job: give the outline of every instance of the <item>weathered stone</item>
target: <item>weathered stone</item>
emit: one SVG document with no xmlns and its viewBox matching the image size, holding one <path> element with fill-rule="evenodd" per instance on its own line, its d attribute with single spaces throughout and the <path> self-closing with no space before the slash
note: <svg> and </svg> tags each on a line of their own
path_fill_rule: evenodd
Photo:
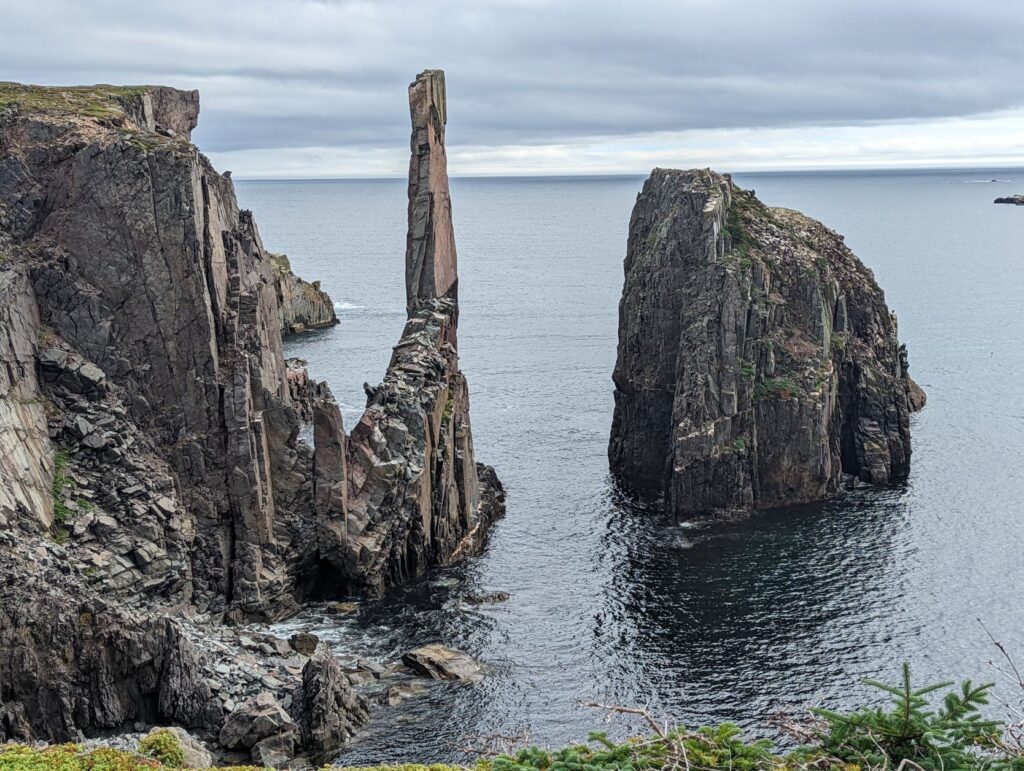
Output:
<svg viewBox="0 0 1024 771">
<path fill-rule="evenodd" d="M 911 392 L 919 391 L 907 373 L 905 352 L 898 343 L 895 320 L 870 272 L 843 244 L 842 237 L 795 211 L 765 208 L 752 194 L 734 187 L 729 178 L 706 170 L 680 171 L 656 169 L 646 183 L 633 211 L 625 266 L 626 280 L 620 307 L 619 350 L 614 375 L 616 404 L 609 453 L 613 474 L 634 490 L 664 500 L 676 515 L 739 511 L 816 501 L 838 493 L 844 472 L 876 485 L 904 478 L 909 470 Z"/>
<path fill-rule="evenodd" d="M 292 649 L 301 654 L 307 656 L 311 656 L 316 650 L 319 643 L 319 638 L 313 634 L 304 632 L 300 632 L 291 636 L 289 643 Z"/>
<path fill-rule="evenodd" d="M 243 748 L 250 749 L 259 742 L 269 737 L 286 733 L 297 733 L 297 728 L 289 715 L 270 693 L 264 693 L 236 708 L 228 717 L 220 731 L 219 738 L 220 744 L 227 749 Z"/>
<path fill-rule="evenodd" d="M 402 658 L 403 663 L 419 674 L 438 680 L 461 680 L 473 682 L 482 680 L 487 668 L 466 653 L 435 643 L 415 649 L 405 654 Z"/>
<path fill-rule="evenodd" d="M 302 685 L 294 699 L 294 707 L 299 725 L 303 749 L 309 752 L 318 753 L 337 748 L 351 737 L 368 719 L 368 710 L 365 701 L 354 693 L 336 660 L 327 650 L 321 650 L 305 664 L 302 674 Z"/>
<path fill-rule="evenodd" d="M 338 323 L 333 302 L 329 295 L 321 289 L 319 281 L 307 282 L 293 273 L 287 256 L 282 254 L 268 254 L 271 260 L 276 291 L 281 315 L 282 333 L 298 333 L 306 330 L 332 326 Z"/>
<path fill-rule="evenodd" d="M 412 126 L 406 266 L 407 311 L 411 317 L 421 300 L 446 297 L 455 300 L 453 322 L 457 322 L 457 259 L 452 221 L 444 138 L 447 119 L 444 71 L 439 70 L 424 70 L 408 88 Z"/>
</svg>

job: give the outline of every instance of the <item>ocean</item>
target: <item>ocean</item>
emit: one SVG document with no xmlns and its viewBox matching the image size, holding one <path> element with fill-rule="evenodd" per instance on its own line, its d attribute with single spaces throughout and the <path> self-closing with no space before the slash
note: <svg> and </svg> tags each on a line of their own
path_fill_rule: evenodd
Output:
<svg viewBox="0 0 1024 771">
<path fill-rule="evenodd" d="M 643 177 L 455 178 L 451 184 L 460 274 L 460 359 L 469 382 L 477 459 L 495 466 L 508 491 L 508 515 L 493 528 L 483 554 L 438 571 L 347 618 L 308 613 L 289 623 L 310 627 L 341 654 L 393 661 L 414 645 L 437 640 L 472 653 L 492 669 L 479 685 L 440 683 L 394 707 L 377 707 L 373 723 L 338 758 L 344 764 L 452 760 L 501 734 L 552 745 L 583 740 L 590 729 L 625 734 L 639 726 L 580 702 L 646 707 L 654 716 L 692 724 L 730 720 L 769 736 L 768 714 L 781 710 L 802 714 L 809 705 L 849 706 L 871 695 L 862 678 L 895 679 L 904 660 L 921 684 L 948 678 L 998 682 L 996 695 L 1019 705 L 1023 696 L 997 668 L 1000 658 L 989 631 L 1024 661 L 1024 209 L 991 203 L 996 196 L 1024 192 L 1024 169 L 978 170 L 736 174 L 734 180 L 769 204 L 799 209 L 845 235 L 847 243 L 872 270 L 897 315 L 912 374 L 928 393 L 928 406 L 912 419 L 914 455 L 909 481 L 891 489 L 861 490 L 828 504 L 760 514 L 742 522 L 676 522 L 619 496 L 608 478 L 606 450 L 611 421 L 617 316 L 629 215 Z M 365 405 L 362 383 L 379 383 L 404 323 L 405 181 L 237 181 L 240 203 L 254 211 L 266 248 L 287 253 L 297 274 L 321 282 L 336 302 L 340 325 L 286 341 L 286 354 L 308 359 L 312 376 L 329 381 L 350 429 Z M 506 603 L 469 607 L 461 597 L 492 591 L 509 592 Z"/>
</svg>

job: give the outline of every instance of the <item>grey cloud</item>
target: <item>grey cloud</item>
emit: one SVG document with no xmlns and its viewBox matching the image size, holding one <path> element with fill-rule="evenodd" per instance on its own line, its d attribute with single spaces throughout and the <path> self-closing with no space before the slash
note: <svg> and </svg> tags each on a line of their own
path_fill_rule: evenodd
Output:
<svg viewBox="0 0 1024 771">
<path fill-rule="evenodd" d="M 619 136 L 699 128 L 814 126 L 971 115 L 1023 106 L 1024 4 L 1012 0 L 967 3 L 938 0 L 835 2 L 831 0 L 636 0 L 629 2 L 515 0 L 340 2 L 246 0 L 151 2 L 40 0 L 33 4 L 0 0 L 0 78 L 50 83 L 89 82 L 157 82 L 202 89 L 204 115 L 196 138 L 210 151 L 309 146 L 391 146 L 407 138 L 404 89 L 417 70 L 436 65 L 448 71 L 452 142 L 473 145 L 558 143 L 586 136 Z"/>
</svg>

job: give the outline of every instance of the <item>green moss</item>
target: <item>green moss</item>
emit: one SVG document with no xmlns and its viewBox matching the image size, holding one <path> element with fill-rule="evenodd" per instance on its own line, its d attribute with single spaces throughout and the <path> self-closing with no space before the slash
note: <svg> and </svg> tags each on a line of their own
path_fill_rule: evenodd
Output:
<svg viewBox="0 0 1024 771">
<path fill-rule="evenodd" d="M 165 729 L 159 729 L 141 738 L 138 744 L 138 752 L 143 755 L 151 757 L 159 761 L 165 768 L 181 768 L 184 764 L 184 751 L 178 738 L 172 731 Z"/>
<path fill-rule="evenodd" d="M 79 115 L 95 118 L 101 118 L 124 114 L 123 101 L 144 94 L 149 86 L 115 86 L 105 85 L 70 87 L 50 87 L 27 85 L 10 82 L 0 82 L 0 109 L 17 106 L 23 111 Z"/>
<path fill-rule="evenodd" d="M 771 378 L 755 384 L 754 395 L 755 399 L 762 399 L 771 397 L 788 398 L 801 395 L 802 391 L 799 385 L 789 378 Z"/>
</svg>

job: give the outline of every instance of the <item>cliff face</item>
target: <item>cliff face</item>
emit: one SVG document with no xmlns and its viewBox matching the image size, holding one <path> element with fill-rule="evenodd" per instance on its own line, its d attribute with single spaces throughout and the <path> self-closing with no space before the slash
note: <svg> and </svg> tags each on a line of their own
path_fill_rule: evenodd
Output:
<svg viewBox="0 0 1024 771">
<path fill-rule="evenodd" d="M 281 317 L 283 334 L 300 333 L 307 330 L 332 326 L 338 323 L 332 300 L 328 294 L 320 289 L 320 281 L 307 282 L 293 273 L 287 256 L 282 254 L 270 254 Z"/>
<path fill-rule="evenodd" d="M 240 725 L 261 710 L 285 717 L 271 747 L 322 751 L 324 741 L 342 740 L 365 720 L 365 709 L 332 663 L 269 658 L 238 669 L 239 645 L 230 635 L 215 647 L 206 643 L 222 620 L 272 620 L 288 616 L 311 591 L 331 595 L 378 591 L 456 553 L 462 540 L 499 505 L 500 485 L 479 486 L 468 426 L 468 399 L 453 347 L 455 306 L 438 307 L 444 334 L 432 336 L 435 310 L 415 306 L 426 327 L 409 332 L 353 441 L 348 440 L 327 386 L 310 380 L 301 362 L 283 360 L 282 331 L 335 322 L 331 299 L 264 249 L 250 212 L 239 210 L 229 175 L 219 175 L 188 140 L 198 116 L 198 94 L 157 87 L 52 89 L 0 84 L 0 459 L 0 736 L 62 739 L 135 721 L 175 721 L 216 732 L 224 721 Z M 281 683 L 278 695 L 291 711 L 255 698 L 268 681 Z M 315 449 L 297 438 L 303 419 L 316 420 Z"/>
<path fill-rule="evenodd" d="M 428 565 L 445 562 L 474 544 L 480 529 L 503 511 L 504 493 L 492 469 L 475 462 L 470 424 L 468 386 L 459 368 L 456 331 L 458 318 L 456 257 L 444 146 L 445 95 L 443 71 L 427 70 L 409 87 L 412 125 L 406 279 L 409 318 L 381 386 L 368 390 L 368 407 L 349 438 L 342 435 L 340 412 L 329 395 L 315 403 L 317 518 L 321 552 L 342 580 L 373 594 L 423 571 Z M 343 446 L 346 466 L 344 491 L 337 475 L 330 473 Z"/>
<path fill-rule="evenodd" d="M 845 474 L 871 484 L 885 484 L 907 477 L 910 459 L 909 413 L 923 405 L 924 395 L 908 375 L 905 349 L 898 343 L 896 323 L 872 274 L 844 244 L 841 236 L 795 211 L 766 208 L 752 194 L 734 187 L 729 178 L 704 170 L 682 171 L 656 169 L 642 188 L 631 218 L 620 313 L 618 357 L 614 373 L 615 409 L 609 454 L 612 471 L 628 486 L 651 497 L 664 496 L 668 509 L 678 515 L 740 511 L 816 501 L 838 494 Z"/>
</svg>

